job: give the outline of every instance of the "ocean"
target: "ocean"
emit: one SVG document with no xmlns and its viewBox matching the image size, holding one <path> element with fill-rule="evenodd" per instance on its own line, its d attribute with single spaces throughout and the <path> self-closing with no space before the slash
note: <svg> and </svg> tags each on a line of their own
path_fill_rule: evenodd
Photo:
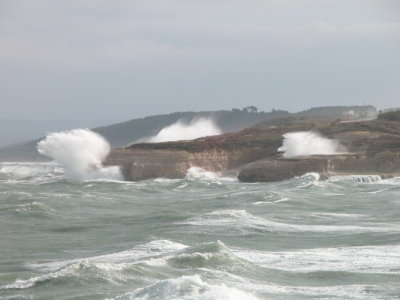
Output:
<svg viewBox="0 0 400 300">
<path fill-rule="evenodd" d="M 336 177 L 322 182 L 315 173 L 285 181 L 272 183 L 243 183 L 195 168 L 189 170 L 186 178 L 179 180 L 158 179 L 135 182 L 96 179 L 92 180 L 65 179 L 63 167 L 55 163 L 1 163 L 0 168 L 0 299 L 400 299 L 400 178 L 382 180 L 376 176 L 360 176 Z"/>
</svg>

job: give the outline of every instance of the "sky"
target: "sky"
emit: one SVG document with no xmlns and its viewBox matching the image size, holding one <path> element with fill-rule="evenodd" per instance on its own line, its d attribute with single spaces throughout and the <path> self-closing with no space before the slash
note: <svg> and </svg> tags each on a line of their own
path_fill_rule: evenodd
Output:
<svg viewBox="0 0 400 300">
<path fill-rule="evenodd" d="M 394 0 L 140 0 L 0 0 L 0 89 L 1 119 L 59 119 L 123 120 L 177 111 L 195 111 L 240 108 L 254 104 L 260 110 L 283 109 L 293 112 L 316 106 L 372 104 L 380 108 L 400 107 L 400 1 Z"/>
</svg>

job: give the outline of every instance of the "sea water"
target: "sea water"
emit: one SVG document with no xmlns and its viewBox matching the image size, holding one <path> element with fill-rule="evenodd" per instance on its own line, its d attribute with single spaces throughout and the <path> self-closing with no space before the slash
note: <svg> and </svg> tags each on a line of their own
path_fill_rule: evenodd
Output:
<svg viewBox="0 0 400 300">
<path fill-rule="evenodd" d="M 273 183 L 242 183 L 233 178 L 221 178 L 217 174 L 196 169 L 190 170 L 186 178 L 179 180 L 158 179 L 135 182 L 96 179 L 88 180 L 66 179 L 63 167 L 54 163 L 2 163 L 0 167 L 0 299 L 393 299 L 400 298 L 400 179 L 369 180 L 342 178 L 320 181 L 316 174 L 309 174 L 290 180 Z"/>
</svg>

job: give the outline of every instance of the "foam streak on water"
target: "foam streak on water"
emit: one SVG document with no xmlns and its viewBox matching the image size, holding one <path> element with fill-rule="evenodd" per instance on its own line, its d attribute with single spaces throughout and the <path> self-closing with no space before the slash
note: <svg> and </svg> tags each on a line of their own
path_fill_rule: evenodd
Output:
<svg viewBox="0 0 400 300">
<path fill-rule="evenodd" d="M 400 294 L 400 179 L 353 180 L 333 180 L 321 181 L 312 173 L 283 182 L 246 184 L 195 168 L 182 180 L 150 180 L 139 182 L 105 181 L 81 181 L 65 177 L 64 168 L 57 163 L 37 164 L 0 164 L 0 299 L 279 299 L 396 299 Z"/>
</svg>

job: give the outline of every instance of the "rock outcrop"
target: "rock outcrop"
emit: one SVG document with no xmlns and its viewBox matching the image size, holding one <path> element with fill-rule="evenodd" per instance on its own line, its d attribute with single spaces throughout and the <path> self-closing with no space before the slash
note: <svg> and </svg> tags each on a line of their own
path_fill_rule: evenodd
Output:
<svg viewBox="0 0 400 300">
<path fill-rule="evenodd" d="M 378 175 L 383 178 L 394 177 L 400 176 L 400 153 L 384 152 L 371 157 L 364 154 L 349 154 L 322 156 L 317 156 L 299 157 L 288 159 L 274 159 L 262 160 L 251 163 L 243 167 L 238 175 L 239 180 L 245 182 L 264 182 L 285 180 L 311 172 L 316 172 L 324 179 L 336 175 L 350 175 L 354 174 L 363 175 Z"/>
<path fill-rule="evenodd" d="M 120 165 L 127 180 L 139 180 L 159 177 L 172 178 L 183 178 L 190 167 L 200 167 L 206 170 L 224 172 L 237 172 L 239 180 L 247 182 L 256 182 L 277 181 L 294 177 L 309 172 L 317 172 L 323 177 L 341 174 L 378 174 L 384 176 L 397 176 L 400 172 L 400 122 L 393 122 L 382 120 L 355 122 L 348 122 L 318 123 L 301 120 L 279 126 L 253 127 L 239 132 L 197 139 L 192 141 L 135 144 L 128 147 L 112 149 L 105 165 Z M 283 139 L 282 135 L 288 132 L 305 131 L 319 131 L 324 136 L 337 140 L 347 148 L 349 154 L 321 156 L 298 157 L 289 159 L 285 159 L 276 151 L 282 144 Z"/>
</svg>

